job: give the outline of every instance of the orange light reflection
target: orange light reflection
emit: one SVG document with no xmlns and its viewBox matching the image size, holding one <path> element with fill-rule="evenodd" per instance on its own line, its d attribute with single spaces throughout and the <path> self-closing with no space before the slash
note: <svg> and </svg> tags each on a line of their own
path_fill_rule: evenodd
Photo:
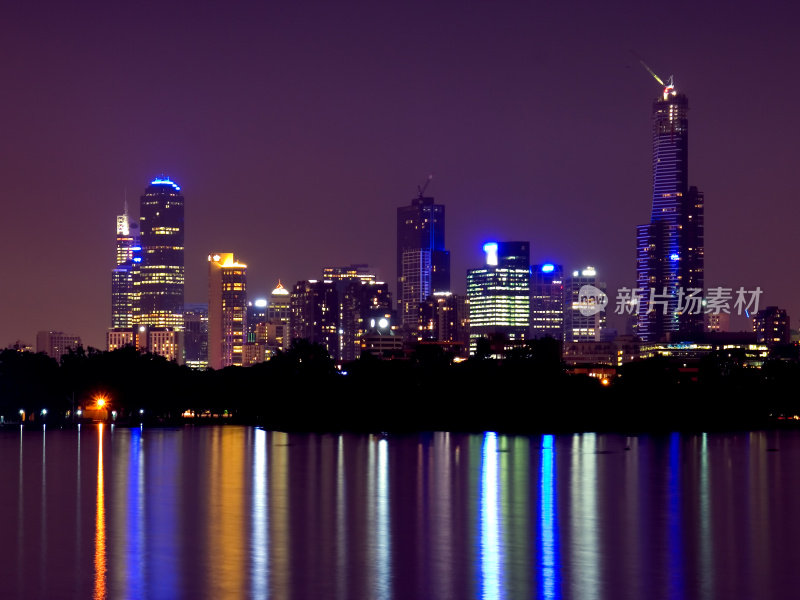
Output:
<svg viewBox="0 0 800 600">
<path fill-rule="evenodd" d="M 106 560 L 106 540 L 105 517 L 104 484 L 103 459 L 103 432 L 104 426 L 101 422 L 98 426 L 99 440 L 98 461 L 96 516 L 95 556 L 94 563 L 95 568 L 94 589 L 94 600 L 107 599 L 106 578 L 107 569 Z"/>
</svg>

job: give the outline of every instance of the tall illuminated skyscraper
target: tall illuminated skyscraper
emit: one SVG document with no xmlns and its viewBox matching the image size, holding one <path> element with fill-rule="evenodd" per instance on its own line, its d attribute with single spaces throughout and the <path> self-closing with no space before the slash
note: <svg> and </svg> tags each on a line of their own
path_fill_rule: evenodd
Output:
<svg viewBox="0 0 800 600">
<path fill-rule="evenodd" d="M 123 215 L 116 216 L 116 249 L 115 266 L 112 272 L 111 314 L 111 328 L 129 328 L 133 326 L 134 308 L 137 304 L 134 281 L 141 259 L 141 247 L 139 242 L 138 225 L 130 221 L 126 203 Z"/>
<path fill-rule="evenodd" d="M 139 266 L 139 273 L 134 282 L 137 289 L 138 307 L 133 318 L 138 325 L 172 329 L 177 332 L 183 330 L 184 290 L 184 200 L 179 186 L 167 177 L 155 178 L 146 189 L 140 201 L 140 236 L 142 251 L 142 260 Z"/>
<path fill-rule="evenodd" d="M 529 246 L 528 242 L 494 242 L 485 244 L 483 248 L 486 255 L 486 265 L 480 268 L 469 270 L 467 276 L 467 293 L 469 305 L 469 330 L 470 354 L 475 354 L 478 338 L 483 337 L 491 338 L 501 336 L 507 341 L 512 342 L 528 339 L 530 320 L 530 279 Z"/>
<path fill-rule="evenodd" d="M 531 338 L 538 338 L 551 337 L 559 341 L 563 339 L 564 303 L 564 273 L 562 265 L 550 263 L 532 265 L 531 272 Z"/>
<path fill-rule="evenodd" d="M 217 369 L 229 366 L 243 366 L 243 347 L 246 340 L 246 315 L 247 309 L 246 286 L 246 265 L 237 262 L 232 253 L 214 253 L 208 256 L 209 268 L 208 344 L 208 359 L 210 368 Z"/>
<path fill-rule="evenodd" d="M 579 270 L 574 271 L 563 278 L 563 291 L 564 295 L 563 308 L 563 341 L 567 343 L 601 341 L 601 332 L 606 326 L 606 314 L 604 310 L 597 312 L 592 310 L 596 303 L 595 292 L 590 288 L 595 288 L 605 293 L 606 284 L 598 280 L 595 268 L 591 266 L 587 266 Z"/>
<path fill-rule="evenodd" d="M 445 247 L 445 209 L 444 205 L 434 203 L 434 198 L 424 196 L 424 186 L 410 205 L 397 208 L 397 275 L 398 281 L 397 298 L 398 314 L 402 325 L 411 330 L 418 331 L 421 326 L 420 307 L 432 293 L 450 291 L 450 256 Z"/>
<path fill-rule="evenodd" d="M 637 333 L 644 341 L 657 341 L 678 333 L 684 336 L 702 332 L 704 315 L 689 311 L 679 312 L 682 297 L 694 291 L 700 298 L 704 282 L 704 194 L 688 184 L 688 99 L 684 94 L 678 93 L 671 78 L 653 105 L 653 197 L 650 223 L 637 227 L 637 286 L 642 292 L 637 321 Z"/>
</svg>

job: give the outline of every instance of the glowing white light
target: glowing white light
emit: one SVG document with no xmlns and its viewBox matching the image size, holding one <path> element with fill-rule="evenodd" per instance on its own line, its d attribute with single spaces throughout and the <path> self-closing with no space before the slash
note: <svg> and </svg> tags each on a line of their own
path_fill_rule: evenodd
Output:
<svg viewBox="0 0 800 600">
<path fill-rule="evenodd" d="M 486 254 L 486 261 L 487 265 L 492 266 L 498 266 L 498 257 L 497 253 L 498 249 L 498 244 L 493 242 L 484 244 L 483 249 Z"/>
</svg>

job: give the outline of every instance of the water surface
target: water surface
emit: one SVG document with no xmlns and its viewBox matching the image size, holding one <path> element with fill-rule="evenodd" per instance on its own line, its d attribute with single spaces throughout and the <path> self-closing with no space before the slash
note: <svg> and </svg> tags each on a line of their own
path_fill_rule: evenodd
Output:
<svg viewBox="0 0 800 600">
<path fill-rule="evenodd" d="M 290 434 L 236 426 L 143 430 L 94 425 L 66 431 L 2 430 L 0 444 L 0 596 L 11 598 L 151 598 L 400 599 L 539 598 L 552 599 L 793 598 L 800 587 L 800 431 L 644 436 L 593 434 L 520 436 L 435 434 L 394 436 Z"/>
</svg>

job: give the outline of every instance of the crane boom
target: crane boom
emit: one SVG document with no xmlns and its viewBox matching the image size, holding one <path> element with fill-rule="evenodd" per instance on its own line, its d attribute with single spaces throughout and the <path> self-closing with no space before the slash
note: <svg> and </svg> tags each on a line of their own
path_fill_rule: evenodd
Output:
<svg viewBox="0 0 800 600">
<path fill-rule="evenodd" d="M 422 186 L 417 186 L 418 190 L 419 198 L 423 198 L 423 195 L 433 177 L 433 174 L 430 174 L 425 182 Z"/>
<path fill-rule="evenodd" d="M 655 78 L 657 82 L 663 86 L 667 86 L 666 85 L 658 75 L 654 72 L 653 71 L 643 60 L 639 59 L 640 64 Z"/>
</svg>

